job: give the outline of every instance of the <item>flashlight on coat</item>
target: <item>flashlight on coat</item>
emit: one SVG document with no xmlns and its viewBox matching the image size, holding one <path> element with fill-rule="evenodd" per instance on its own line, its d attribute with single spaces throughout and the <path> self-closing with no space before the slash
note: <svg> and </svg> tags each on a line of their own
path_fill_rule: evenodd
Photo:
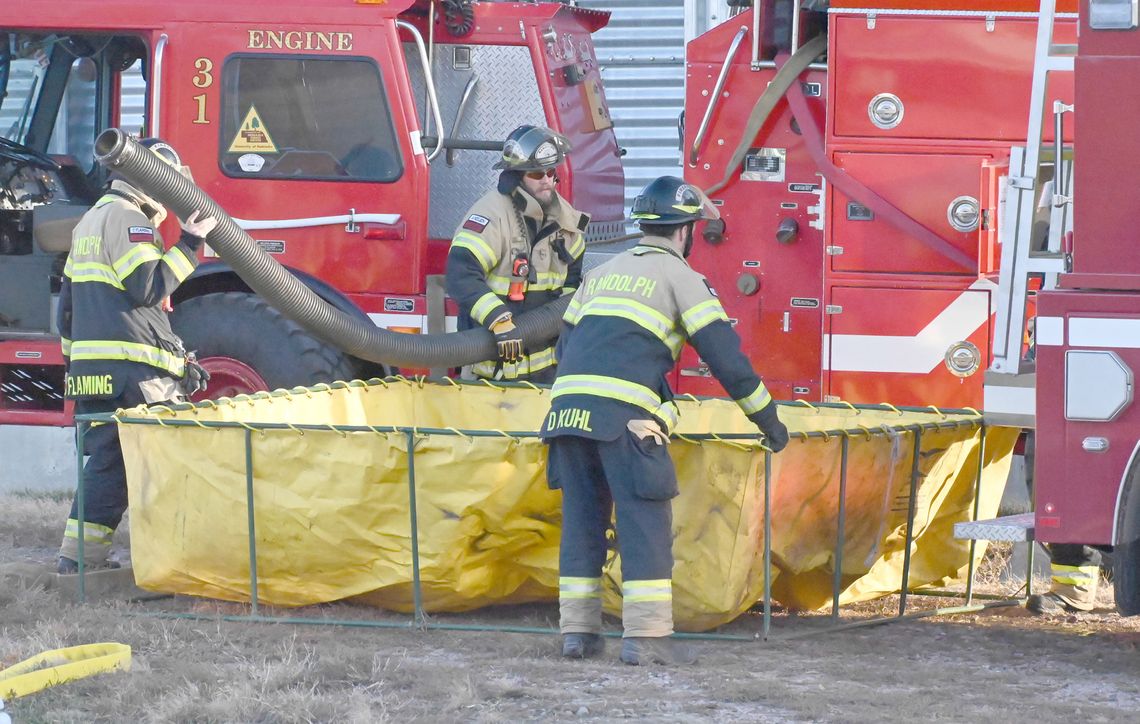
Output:
<svg viewBox="0 0 1140 724">
<path fill-rule="evenodd" d="M 525 296 L 527 281 L 530 274 L 530 266 L 529 257 L 524 253 L 520 253 L 513 259 L 511 274 L 511 281 L 508 291 L 508 299 L 512 301 L 523 301 Z"/>
</svg>

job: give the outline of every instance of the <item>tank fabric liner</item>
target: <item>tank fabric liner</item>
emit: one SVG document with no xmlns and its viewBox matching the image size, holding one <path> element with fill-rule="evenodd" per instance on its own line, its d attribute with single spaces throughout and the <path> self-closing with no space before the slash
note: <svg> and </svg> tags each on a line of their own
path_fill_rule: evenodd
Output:
<svg viewBox="0 0 1140 724">
<path fill-rule="evenodd" d="M 414 470 L 423 610 L 458 612 L 492 604 L 557 600 L 560 493 L 545 486 L 545 445 L 520 431 L 536 431 L 549 406 L 549 391 L 526 386 L 414 382 L 402 379 L 263 393 L 178 408 L 136 408 L 119 414 L 129 488 L 132 558 L 137 584 L 145 589 L 235 601 L 251 600 L 246 490 L 246 438 L 251 444 L 259 602 L 283 606 L 299 606 L 350 598 L 385 609 L 409 612 L 413 606 L 413 559 L 407 432 L 258 428 L 260 424 L 415 428 Z M 958 427 L 922 431 L 910 574 L 911 588 L 964 578 L 970 543 L 953 539 L 953 523 L 971 519 L 980 436 L 978 418 L 968 415 L 784 404 L 780 412 L 794 439 L 772 462 L 772 597 L 787 608 L 816 609 L 830 605 L 837 530 L 842 438 L 849 441 L 841 604 L 897 593 L 900 588 L 914 443 L 909 424 L 962 421 Z M 703 631 L 733 620 L 763 597 L 764 452 L 755 439 L 689 441 L 685 435 L 751 433 L 756 430 L 730 401 L 678 399 L 682 420 L 670 448 L 682 492 L 674 502 L 674 605 L 677 630 Z M 995 515 L 1018 431 L 987 427 L 979 519 Z M 620 615 L 620 560 L 615 550 L 605 572 L 605 607 Z M 843 434 L 797 440 L 797 432 L 845 430 Z"/>
</svg>

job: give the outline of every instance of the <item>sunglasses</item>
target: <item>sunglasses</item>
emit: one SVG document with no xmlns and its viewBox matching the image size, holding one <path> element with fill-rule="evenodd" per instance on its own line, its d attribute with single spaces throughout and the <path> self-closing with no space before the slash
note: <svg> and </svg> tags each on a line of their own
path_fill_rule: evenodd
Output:
<svg viewBox="0 0 1140 724">
<path fill-rule="evenodd" d="M 545 177 L 545 178 L 554 177 L 556 173 L 556 169 L 548 169 L 544 171 L 532 171 L 525 173 L 526 177 L 535 180 L 539 180 Z"/>
</svg>

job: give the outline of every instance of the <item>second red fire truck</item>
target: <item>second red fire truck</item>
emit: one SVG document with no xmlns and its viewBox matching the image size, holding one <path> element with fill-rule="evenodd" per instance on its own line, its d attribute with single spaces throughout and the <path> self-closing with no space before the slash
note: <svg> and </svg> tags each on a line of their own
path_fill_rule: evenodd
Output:
<svg viewBox="0 0 1140 724">
<path fill-rule="evenodd" d="M 758 2 L 690 45 L 684 149 L 687 178 L 712 190 L 726 224 L 707 231 L 694 262 L 714 279 L 727 308 L 777 396 L 983 407 L 990 422 L 1033 428 L 1036 439 L 1034 513 L 978 525 L 970 536 L 1090 545 L 1112 551 L 1117 607 L 1126 615 L 1140 614 L 1140 414 L 1134 406 L 1134 371 L 1140 364 L 1140 268 L 1134 219 L 1140 150 L 1133 128 L 1137 108 L 1132 81 L 1140 72 L 1140 9 L 1136 0 L 1082 0 L 1080 6 L 1010 0 L 932 3 L 832 1 L 826 13 L 778 1 Z M 680 369 L 682 390 L 711 390 L 698 359 Z"/>
</svg>

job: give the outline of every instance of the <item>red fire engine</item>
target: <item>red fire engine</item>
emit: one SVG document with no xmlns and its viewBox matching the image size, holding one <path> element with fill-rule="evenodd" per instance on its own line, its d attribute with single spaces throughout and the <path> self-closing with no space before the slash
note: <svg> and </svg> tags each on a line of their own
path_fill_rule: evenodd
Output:
<svg viewBox="0 0 1140 724">
<path fill-rule="evenodd" d="M 30 11 L 16 2 L 0 7 L 0 90 L 13 86 L 21 69 L 31 82 L 1 108 L 0 161 L 0 423 L 67 425 L 62 362 L 52 314 L 68 244 L 66 226 L 93 201 L 103 178 L 89 151 L 98 132 L 123 123 L 124 72 L 140 60 L 146 85 L 145 128 L 126 129 L 170 140 L 191 167 L 197 183 L 223 205 L 269 251 L 331 305 L 399 332 L 441 331 L 444 318 L 441 275 L 450 238 L 466 209 L 495 182 L 494 154 L 511 128 L 523 123 L 545 124 L 567 135 L 574 147 L 559 190 L 593 218 L 588 237 L 612 237 L 623 230 L 623 174 L 590 34 L 607 23 L 608 14 L 555 3 L 471 3 L 467 0 L 283 0 L 271 4 L 242 0 L 200 0 L 191 4 L 161 0 L 51 0 Z M 322 344 L 257 298 L 225 264 L 208 258 L 175 296 L 174 327 L 212 372 L 211 395 L 300 384 L 377 372 Z"/>
<path fill-rule="evenodd" d="M 1126 616 L 1140 613 L 1140 412 L 1132 407 L 1140 344 L 1140 257 L 1133 249 L 1132 197 L 1140 180 L 1129 78 L 1140 77 L 1140 4 L 1135 0 L 1081 0 L 1078 31 L 1075 3 L 1044 1 L 1040 8 L 1019 0 L 937 3 L 832 1 L 827 17 L 779 1 L 758 3 L 690 44 L 684 149 L 687 178 L 713 190 L 727 225 L 707 230 L 693 262 L 713 280 L 776 395 L 983 407 L 989 421 L 1036 429 L 1035 513 L 969 525 L 969 537 L 1093 545 L 1112 550 L 1117 606 Z M 710 390 L 697 358 L 680 369 L 682 390 Z M 824 27 L 827 35 L 825 64 L 818 59 Z"/>
<path fill-rule="evenodd" d="M 1140 234 L 1131 215 L 1139 174 L 1140 147 L 1133 131 L 1136 109 L 1128 78 L 1140 77 L 1140 14 L 1136 0 L 1082 0 L 1078 51 L 1052 42 L 1051 0 L 1044 0 L 1034 89 L 1044 108 L 1030 123 L 1030 136 L 1019 173 L 1014 165 L 1006 182 L 1009 230 L 1003 251 L 1002 302 L 996 333 L 1006 335 L 1005 348 L 1020 326 L 1027 277 L 1044 275 L 1044 288 L 1036 295 L 1035 360 L 1008 354 L 998 361 L 999 339 L 995 339 L 995 373 L 987 381 L 987 402 L 993 389 L 1011 409 L 1024 389 L 1035 389 L 1035 397 L 1020 412 L 1035 415 L 1037 442 L 1035 535 L 1038 541 L 1113 546 L 1114 587 L 1118 609 L 1126 615 L 1140 614 L 1140 441 L 1140 411 L 1132 407 L 1134 391 L 1133 369 L 1140 368 L 1140 259 L 1131 241 Z M 1032 134 L 1042 117 L 1061 130 L 1069 113 L 1080 119 L 1071 150 L 1059 145 L 1044 152 Z M 1075 104 L 1061 104 L 1042 90 L 1049 71 L 1073 72 L 1076 90 Z M 1042 203 L 1031 203 L 1035 193 L 1050 211 L 1049 234 L 1034 235 L 1032 217 Z M 1062 173 L 1040 170 L 1060 157 Z M 1056 176 L 1049 186 L 1040 181 Z"/>
<path fill-rule="evenodd" d="M 1007 171 L 1011 144 L 1023 141 L 1030 100 L 1037 9 L 1031 0 L 941 0 L 934 2 L 833 0 L 828 4 L 767 0 L 742 10 L 688 45 L 683 157 L 686 179 L 715 192 L 726 227 L 707 231 L 692 260 L 711 280 L 775 397 L 981 408 L 983 371 L 989 366 L 992 317 L 997 301 L 999 180 Z M 683 356 L 678 387 L 685 392 L 709 393 L 718 389 L 691 350 Z M 1050 95 L 1072 103 L 1072 77 L 1057 78 Z M 1058 22 L 1058 37 L 1073 42 L 1074 15 Z M 782 79 L 783 67 L 800 71 Z"/>
</svg>

